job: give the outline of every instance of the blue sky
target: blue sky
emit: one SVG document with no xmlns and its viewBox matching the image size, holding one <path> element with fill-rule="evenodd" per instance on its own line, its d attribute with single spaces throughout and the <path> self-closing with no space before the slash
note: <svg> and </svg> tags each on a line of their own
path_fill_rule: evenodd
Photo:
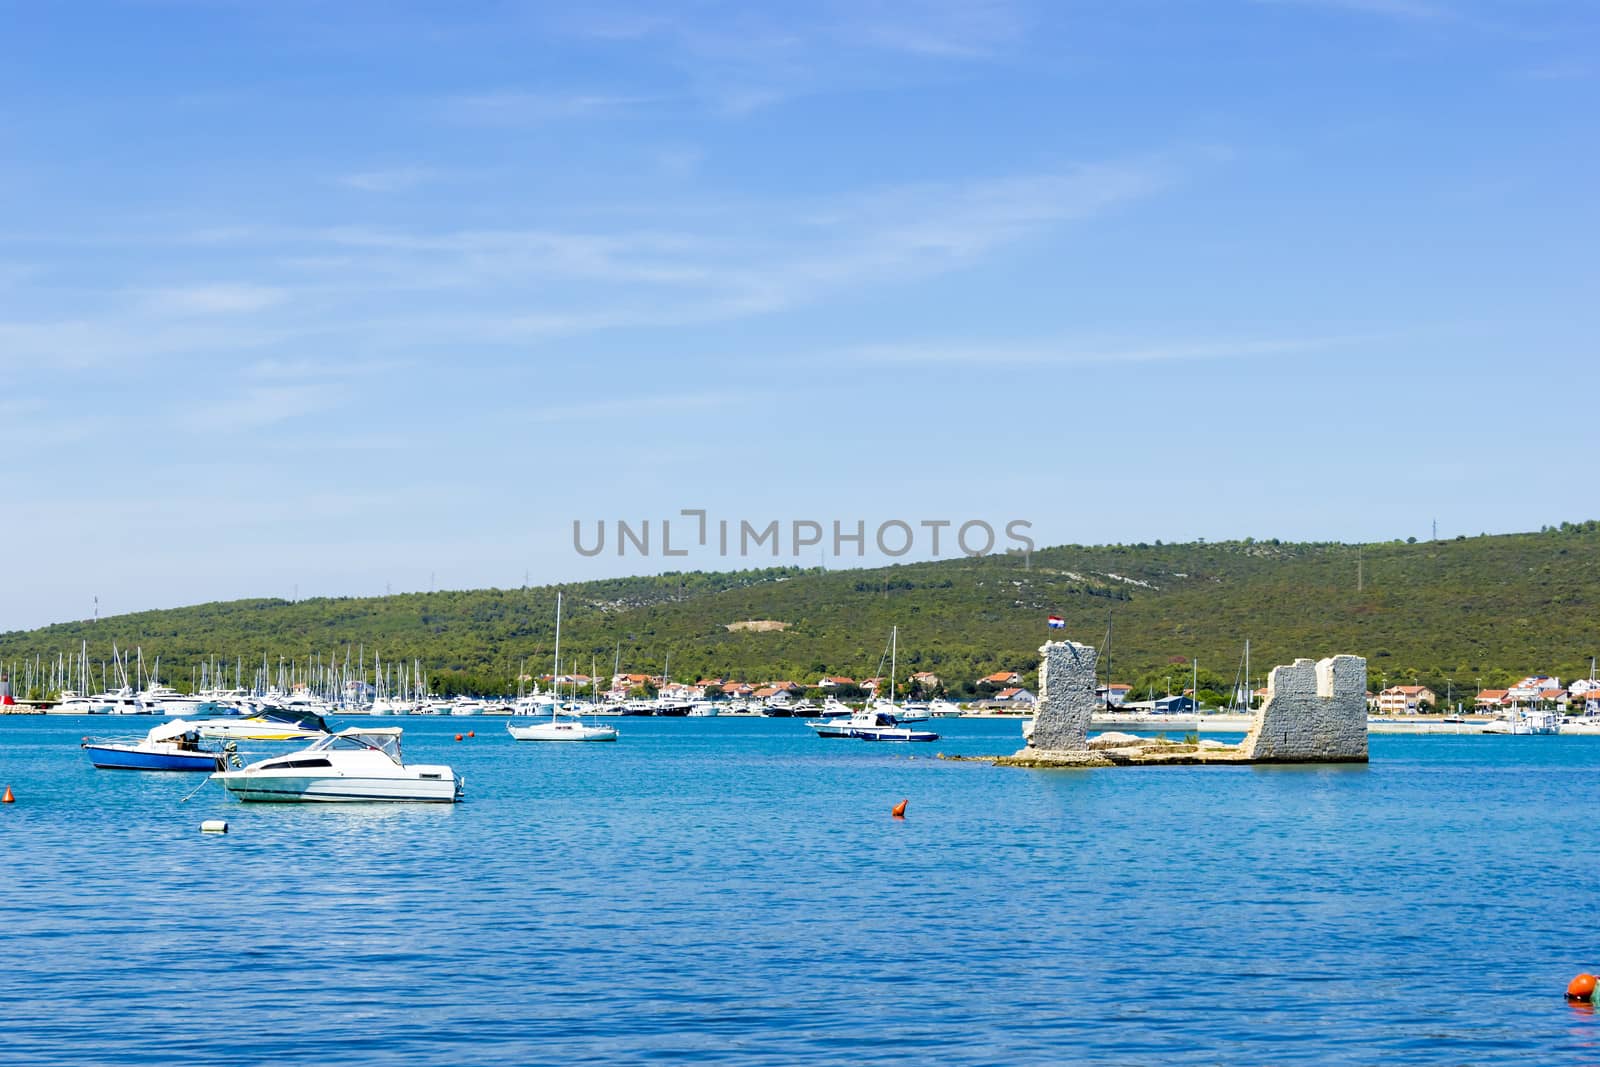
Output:
<svg viewBox="0 0 1600 1067">
<path fill-rule="evenodd" d="M 215 599 L 520 585 L 724 562 L 578 556 L 572 521 L 659 519 L 693 507 L 733 520 L 1029 520 L 1037 544 L 1241 537 L 1359 540 L 1522 529 L 1595 515 L 1596 144 L 1600 8 L 1574 0 L 1275 0 L 628 5 L 153 2 L 0 7 L 0 429 L 8 509 L 0 629 L 153 607 Z"/>
</svg>

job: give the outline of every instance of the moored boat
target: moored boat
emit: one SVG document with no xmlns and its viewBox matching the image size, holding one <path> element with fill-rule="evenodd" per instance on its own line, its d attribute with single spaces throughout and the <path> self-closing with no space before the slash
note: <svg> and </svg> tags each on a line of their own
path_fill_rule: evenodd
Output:
<svg viewBox="0 0 1600 1067">
<path fill-rule="evenodd" d="M 102 769 L 161 771 L 220 771 L 226 769 L 222 751 L 202 748 L 199 744 L 200 736 L 195 724 L 175 719 L 153 728 L 142 738 L 117 739 L 85 738 L 80 746 L 95 767 Z"/>
<path fill-rule="evenodd" d="M 516 741 L 559 741 L 574 742 L 587 741 L 594 742 L 617 741 L 619 733 L 615 727 L 608 724 L 587 722 L 578 714 L 557 709 L 550 718 L 532 722 L 506 722 L 506 730 Z"/>
<path fill-rule="evenodd" d="M 214 739 L 262 741 L 285 741 L 310 740 L 326 736 L 329 732 L 326 721 L 316 714 L 305 712 L 290 712 L 279 709 L 263 709 L 257 715 L 229 717 L 200 720 L 194 723 L 203 738 Z"/>
<path fill-rule="evenodd" d="M 406 765 L 400 751 L 401 727 L 347 729 L 322 738 L 303 750 L 259 761 L 238 770 L 221 772 L 211 775 L 241 801 L 268 802 L 367 802 L 374 801 L 452 803 L 461 800 L 465 781 L 445 765 Z"/>
</svg>

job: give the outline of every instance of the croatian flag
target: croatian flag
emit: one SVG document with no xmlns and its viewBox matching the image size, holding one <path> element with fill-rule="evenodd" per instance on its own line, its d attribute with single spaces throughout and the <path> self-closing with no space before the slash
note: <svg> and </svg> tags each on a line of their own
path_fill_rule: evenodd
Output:
<svg viewBox="0 0 1600 1067">
<path fill-rule="evenodd" d="M 1050 615 L 1047 619 L 1047 624 L 1050 629 L 1063 629 L 1065 624 L 1062 617 L 1054 615 Z"/>
</svg>

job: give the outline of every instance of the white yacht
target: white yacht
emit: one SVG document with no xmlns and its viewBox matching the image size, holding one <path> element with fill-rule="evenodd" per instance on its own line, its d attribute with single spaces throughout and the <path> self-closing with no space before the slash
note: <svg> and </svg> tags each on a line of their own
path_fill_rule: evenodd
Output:
<svg viewBox="0 0 1600 1067">
<path fill-rule="evenodd" d="M 848 718 L 854 714 L 854 710 L 843 702 L 832 696 L 828 696 L 819 712 L 818 717 L 823 719 Z"/>
<path fill-rule="evenodd" d="M 930 704 L 921 702 L 908 702 L 898 707 L 890 703 L 886 710 L 892 713 L 900 723 L 923 722 L 928 720 L 931 716 Z"/>
<path fill-rule="evenodd" d="M 97 704 L 90 698 L 71 690 L 63 690 L 59 695 L 59 702 L 46 710 L 46 714 L 59 714 L 63 715 L 76 714 L 97 714 Z"/>
<path fill-rule="evenodd" d="M 405 765 L 400 750 L 401 727 L 349 729 L 324 737 L 304 750 L 259 761 L 238 770 L 215 773 L 211 776 L 242 801 L 289 802 L 348 802 L 381 801 L 453 803 L 461 800 L 465 782 L 447 765 Z"/>
<path fill-rule="evenodd" d="M 93 713 L 100 714 L 133 715 L 153 713 L 133 690 L 131 686 L 125 686 L 114 692 L 105 692 L 87 698 L 94 706 Z"/>
<path fill-rule="evenodd" d="M 211 710 L 213 705 L 211 700 L 203 695 L 183 695 L 168 685 L 156 684 L 145 690 L 141 695 L 141 700 L 152 713 L 178 717 L 202 714 Z"/>
</svg>

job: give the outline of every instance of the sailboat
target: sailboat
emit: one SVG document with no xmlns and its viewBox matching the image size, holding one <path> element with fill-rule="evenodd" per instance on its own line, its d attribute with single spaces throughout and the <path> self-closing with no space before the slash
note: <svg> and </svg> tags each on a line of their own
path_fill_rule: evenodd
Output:
<svg viewBox="0 0 1600 1067">
<path fill-rule="evenodd" d="M 518 741 L 617 741 L 619 733 L 615 727 L 608 724 L 586 722 L 578 712 L 562 709 L 558 686 L 551 705 L 551 718 L 521 725 L 507 721 L 506 728 L 511 737 Z M 556 624 L 554 680 L 560 678 L 560 663 L 559 650 L 562 594 L 558 592 Z"/>
</svg>

